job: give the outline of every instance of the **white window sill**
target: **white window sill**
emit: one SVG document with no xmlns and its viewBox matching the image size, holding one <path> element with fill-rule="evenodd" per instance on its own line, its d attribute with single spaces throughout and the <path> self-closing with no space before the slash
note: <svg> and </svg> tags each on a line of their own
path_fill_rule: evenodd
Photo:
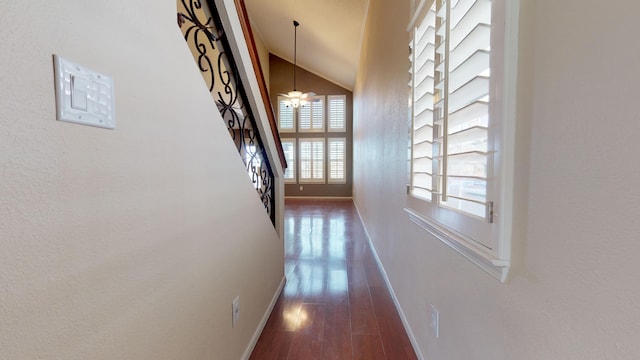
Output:
<svg viewBox="0 0 640 360">
<path fill-rule="evenodd" d="M 497 259 L 492 254 L 482 251 L 470 244 L 467 240 L 443 227 L 435 222 L 425 217 L 411 209 L 405 208 L 410 220 L 425 230 L 448 246 L 485 271 L 493 277 L 503 283 L 505 282 L 509 271 L 510 265 L 509 261 Z"/>
</svg>

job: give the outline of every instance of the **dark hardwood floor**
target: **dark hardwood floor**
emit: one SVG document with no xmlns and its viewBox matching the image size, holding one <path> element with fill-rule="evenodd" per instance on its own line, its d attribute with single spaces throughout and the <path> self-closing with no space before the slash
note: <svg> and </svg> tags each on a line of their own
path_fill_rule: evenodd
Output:
<svg viewBox="0 0 640 360">
<path fill-rule="evenodd" d="M 279 359 L 298 360 L 329 359 L 333 360 L 350 359 L 364 360 L 391 359 L 396 360 L 417 359 L 372 254 L 361 223 L 351 200 L 299 200 L 287 199 L 285 209 L 285 271 L 287 282 L 280 296 L 250 359 L 257 360 Z"/>
</svg>

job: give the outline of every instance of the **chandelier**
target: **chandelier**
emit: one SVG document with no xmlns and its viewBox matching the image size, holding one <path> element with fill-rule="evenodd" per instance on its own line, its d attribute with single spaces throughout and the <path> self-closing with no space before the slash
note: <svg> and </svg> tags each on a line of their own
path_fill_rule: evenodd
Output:
<svg viewBox="0 0 640 360">
<path fill-rule="evenodd" d="M 300 24 L 295 20 L 293 21 L 294 29 L 294 53 L 293 76 L 293 90 L 288 92 L 289 93 L 281 95 L 287 98 L 284 102 L 287 107 L 298 108 L 298 107 L 306 105 L 309 97 L 316 95 L 310 92 L 308 93 L 303 93 L 297 90 L 296 85 L 296 79 L 297 57 L 297 28 Z"/>
</svg>

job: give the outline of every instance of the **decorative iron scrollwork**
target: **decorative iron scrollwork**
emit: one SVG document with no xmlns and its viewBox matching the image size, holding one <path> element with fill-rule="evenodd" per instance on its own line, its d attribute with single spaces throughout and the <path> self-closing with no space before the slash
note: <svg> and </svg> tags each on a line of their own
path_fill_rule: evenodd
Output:
<svg viewBox="0 0 640 360">
<path fill-rule="evenodd" d="M 259 195 L 261 200 L 273 223 L 275 224 L 274 197 L 274 175 L 261 137 L 258 131 L 253 113 L 248 105 L 247 96 L 240 79 L 239 73 L 217 10 L 212 0 L 203 4 L 200 0 L 180 0 L 177 18 L 178 25 L 181 29 L 211 94 L 244 163 L 250 178 Z"/>
</svg>

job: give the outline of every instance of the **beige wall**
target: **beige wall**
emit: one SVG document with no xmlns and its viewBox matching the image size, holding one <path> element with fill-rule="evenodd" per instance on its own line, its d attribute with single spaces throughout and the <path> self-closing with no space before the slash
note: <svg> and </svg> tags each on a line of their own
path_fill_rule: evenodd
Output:
<svg viewBox="0 0 640 360">
<path fill-rule="evenodd" d="M 409 5 L 372 0 L 354 99 L 354 193 L 357 204 L 425 359 L 546 359 L 637 359 L 640 352 L 640 264 L 639 222 L 640 206 L 640 169 L 636 164 L 640 146 L 640 115 L 635 104 L 640 93 L 640 75 L 637 68 L 640 53 L 634 29 L 640 3 L 618 0 L 602 4 L 582 1 L 522 0 L 520 46 L 517 158 L 514 268 L 509 282 L 503 285 L 410 222 L 403 210 L 405 203 L 407 124 L 407 32 Z M 432 302 L 440 311 L 441 330 L 439 340 L 430 335 L 427 308 Z"/>
<path fill-rule="evenodd" d="M 0 84 L 0 307 L 0 359 L 240 359 L 283 276 L 283 248 L 252 186 L 177 26 L 175 1 L 101 1 L 13 2 L 0 0 Z M 55 121 L 52 54 L 56 53 L 115 78 L 117 130 L 113 131 Z M 231 328 L 231 300 L 238 294 L 241 299 L 240 323 Z M 253 218 L 250 226 L 240 221 Z"/>
<path fill-rule="evenodd" d="M 306 70 L 298 68 L 296 72 L 296 81 L 298 90 L 305 92 L 313 92 L 319 95 L 346 95 L 346 132 L 300 133 L 280 133 L 281 138 L 297 138 L 338 137 L 346 138 L 347 146 L 346 150 L 347 156 L 346 182 L 342 184 L 314 184 L 310 183 L 296 184 L 285 184 L 285 196 L 352 197 L 352 191 L 352 113 L 353 96 L 352 92 Z M 270 54 L 270 76 L 271 80 L 270 97 L 277 118 L 278 114 L 277 97 L 281 94 L 285 94 L 292 90 L 293 84 L 293 64 L 277 56 Z M 299 189 L 302 184 L 303 190 Z"/>
<path fill-rule="evenodd" d="M 270 71 L 269 56 L 270 54 L 260 33 L 256 29 L 255 27 L 252 27 L 252 31 L 254 36 L 254 40 L 258 54 L 260 63 L 265 81 L 268 90 L 270 87 Z"/>
</svg>

